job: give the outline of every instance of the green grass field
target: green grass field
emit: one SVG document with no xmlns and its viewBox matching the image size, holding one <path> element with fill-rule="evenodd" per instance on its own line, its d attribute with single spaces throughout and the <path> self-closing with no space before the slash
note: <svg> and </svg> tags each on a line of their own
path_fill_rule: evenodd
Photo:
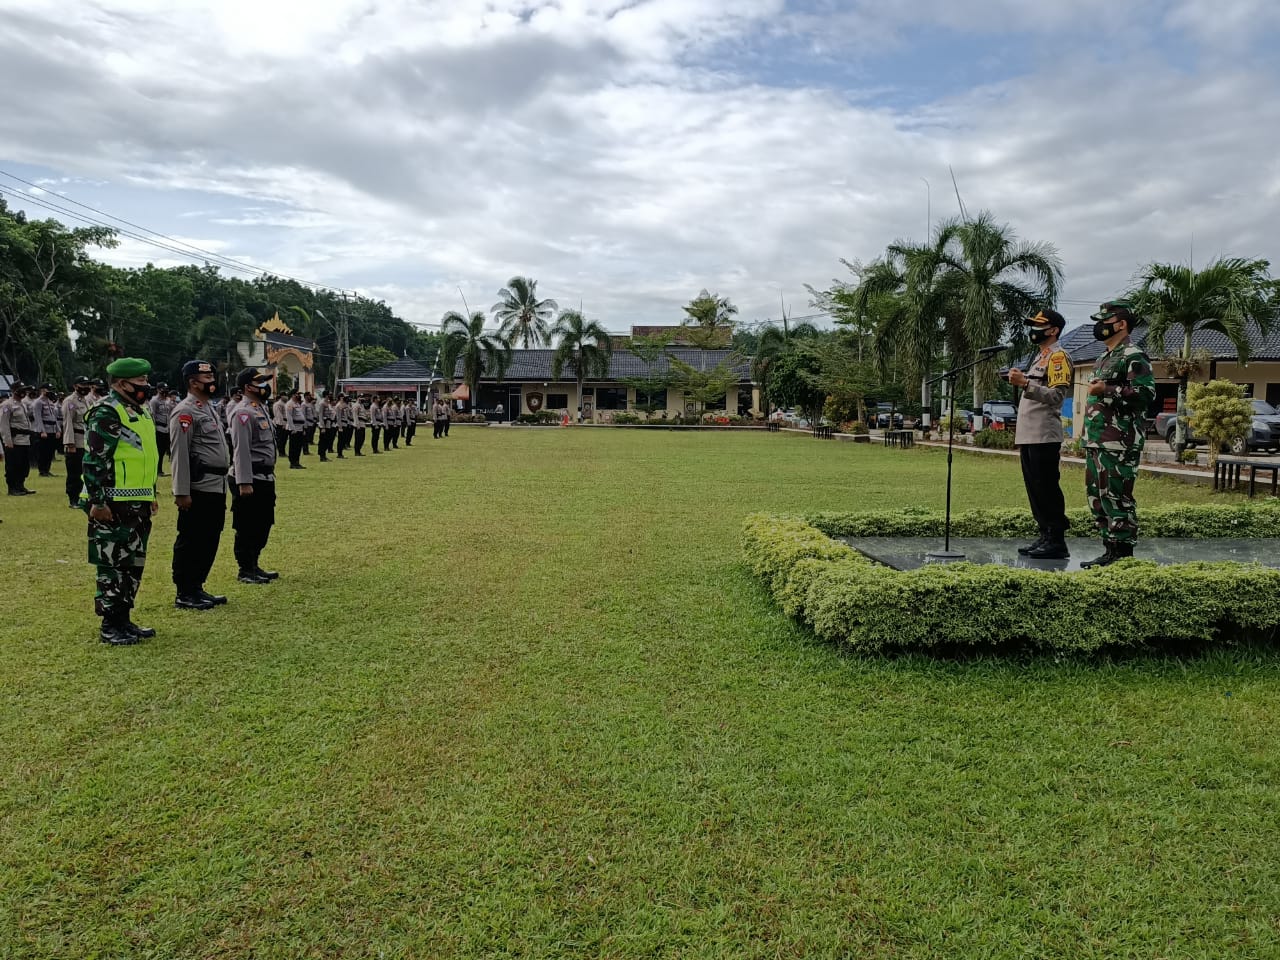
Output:
<svg viewBox="0 0 1280 960">
<path fill-rule="evenodd" d="M 228 529 L 210 587 L 232 601 L 211 613 L 175 612 L 168 570 L 174 509 L 165 498 L 135 619 L 161 632 L 145 645 L 114 650 L 97 642 L 82 517 L 63 506 L 60 480 L 35 480 L 38 498 L 0 500 L 3 666 L 0 670 L 0 957 L 1251 957 L 1280 957 L 1280 725 L 1280 660 L 1257 650 L 1218 651 L 1189 660 L 936 662 L 924 658 L 854 659 L 807 636 L 772 607 L 740 563 L 737 539 L 744 514 L 942 504 L 945 456 L 782 436 L 591 430 L 457 428 L 447 441 L 281 475 L 278 524 L 263 562 L 283 577 L 267 588 L 236 584 Z M 960 506 L 1023 501 L 1016 462 L 962 455 L 956 469 Z M 1139 502 L 1209 500 L 1207 489 L 1141 479 Z M 1083 502 L 1081 472 L 1064 475 L 1072 503 Z"/>
</svg>

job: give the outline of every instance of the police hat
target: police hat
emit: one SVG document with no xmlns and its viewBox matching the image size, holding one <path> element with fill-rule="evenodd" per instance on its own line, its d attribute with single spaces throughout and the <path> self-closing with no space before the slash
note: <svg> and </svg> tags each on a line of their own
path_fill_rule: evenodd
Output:
<svg viewBox="0 0 1280 960">
<path fill-rule="evenodd" d="M 73 381 L 73 386 L 92 386 L 93 381 L 84 376 L 79 376 Z"/>
<path fill-rule="evenodd" d="M 1055 310 L 1048 308 L 1043 308 L 1037 314 L 1023 321 L 1024 325 L 1037 329 L 1044 329 L 1055 326 L 1061 332 L 1065 327 L 1065 320 L 1062 315 Z"/>
<path fill-rule="evenodd" d="M 217 372 L 216 365 L 212 362 L 205 360 L 190 360 L 181 367 L 181 377 L 184 382 L 199 374 L 213 374 L 216 378 Z"/>
<path fill-rule="evenodd" d="M 106 384 L 104 378 L 95 378 L 90 381 L 91 386 L 93 386 L 101 388 L 105 388 Z"/>
<path fill-rule="evenodd" d="M 264 376 L 258 369 L 250 367 L 241 371 L 237 377 L 236 382 L 238 386 L 243 387 L 250 384 Z"/>
</svg>

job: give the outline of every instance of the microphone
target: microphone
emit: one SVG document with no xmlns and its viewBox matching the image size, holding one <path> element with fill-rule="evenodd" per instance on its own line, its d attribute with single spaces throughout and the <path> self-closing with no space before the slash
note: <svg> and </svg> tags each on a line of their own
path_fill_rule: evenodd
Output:
<svg viewBox="0 0 1280 960">
<path fill-rule="evenodd" d="M 991 356 L 1011 348 L 1010 344 L 996 344 L 979 349 L 979 355 L 983 357 Z"/>
</svg>

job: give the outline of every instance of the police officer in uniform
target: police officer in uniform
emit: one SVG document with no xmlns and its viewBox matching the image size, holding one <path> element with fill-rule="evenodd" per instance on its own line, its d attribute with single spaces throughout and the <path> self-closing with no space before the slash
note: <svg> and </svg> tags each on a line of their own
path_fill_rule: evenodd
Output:
<svg viewBox="0 0 1280 960">
<path fill-rule="evenodd" d="M 334 452 L 334 443 L 337 433 L 337 415 L 335 407 L 327 393 L 319 400 L 316 411 L 319 424 L 319 446 L 318 450 L 320 462 L 328 462 L 328 455 Z"/>
<path fill-rule="evenodd" d="M 286 427 L 288 436 L 287 447 L 290 469 L 306 469 L 300 462 L 305 442 L 307 426 L 302 397 L 299 392 L 295 392 L 286 403 L 285 407 Z"/>
<path fill-rule="evenodd" d="M 354 436 L 354 456 L 359 457 L 365 456 L 362 452 L 366 436 L 367 429 L 371 422 L 370 399 L 366 396 L 352 405 L 351 414 Z"/>
<path fill-rule="evenodd" d="M 57 421 L 57 405 L 53 402 L 54 389 L 51 384 L 43 384 L 31 404 L 33 449 L 39 477 L 54 477 L 51 468 L 55 452 L 59 444 L 60 434 Z"/>
<path fill-rule="evenodd" d="M 371 448 L 374 455 L 379 453 L 379 441 L 383 431 L 387 426 L 382 398 L 374 398 L 370 409 L 371 427 Z"/>
<path fill-rule="evenodd" d="M 172 489 L 177 510 L 177 535 L 173 548 L 172 577 L 176 590 L 175 608 L 205 610 L 227 602 L 227 597 L 206 592 L 204 585 L 215 559 L 225 522 L 226 502 L 226 480 L 230 459 L 222 421 L 210 403 L 217 388 L 217 370 L 212 362 L 192 359 L 182 367 L 181 375 L 188 388 L 187 396 L 174 406 L 170 421 Z"/>
<path fill-rule="evenodd" d="M 79 508 L 79 498 L 82 487 L 82 465 L 85 447 L 85 418 L 89 408 L 90 379 L 81 376 L 74 381 L 73 390 L 62 402 L 63 426 L 62 443 L 64 451 L 66 472 L 65 491 L 71 508 Z"/>
<path fill-rule="evenodd" d="M 1094 316 L 1093 336 L 1108 348 L 1097 361 L 1090 382 L 1084 421 L 1084 443 L 1086 455 L 1086 489 L 1089 505 L 1105 545 L 1105 553 L 1081 568 L 1105 566 L 1132 555 L 1138 534 L 1138 523 L 1133 490 L 1145 437 L 1145 417 L 1155 398 L 1155 381 L 1151 361 L 1143 350 L 1127 341 L 1139 321 L 1128 301 L 1113 301 L 1102 304 Z"/>
<path fill-rule="evenodd" d="M 315 442 L 318 420 L 316 400 L 313 394 L 308 392 L 303 395 L 303 407 L 306 425 L 303 454 L 309 456 Z"/>
<path fill-rule="evenodd" d="M 173 403 L 169 397 L 168 385 L 162 383 L 157 387 L 156 394 L 149 402 L 149 410 L 156 426 L 157 442 L 160 453 L 160 463 L 158 476 L 166 476 L 163 467 L 164 456 L 168 453 L 170 440 L 169 429 L 170 416 L 173 408 Z"/>
<path fill-rule="evenodd" d="M 86 451 L 83 461 L 84 490 L 80 497 L 88 515 L 89 562 L 96 566 L 95 612 L 101 617 L 100 640 L 111 645 L 128 645 L 155 635 L 155 630 L 135 625 L 130 618 L 143 573 L 152 519 L 159 507 L 156 491 L 159 456 L 154 426 L 146 403 L 153 391 L 147 379 L 152 367 L 147 360 L 137 358 L 118 358 L 106 370 L 111 379 L 111 394 L 89 410 L 86 425 Z"/>
<path fill-rule="evenodd" d="M 416 431 L 416 427 L 418 412 L 418 406 L 416 400 L 411 399 L 404 404 L 404 435 L 406 447 L 411 447 Z"/>
<path fill-rule="evenodd" d="M 1072 389 L 1073 369 L 1069 358 L 1057 343 L 1065 327 L 1065 319 L 1056 310 L 1044 309 L 1026 321 L 1031 342 L 1040 348 L 1038 355 L 1025 372 L 1015 367 L 1008 373 L 1008 383 L 1022 390 L 1015 432 L 1015 443 L 1019 449 L 1024 483 L 1032 513 L 1041 534 L 1036 541 L 1018 552 L 1033 559 L 1066 559 L 1070 556 L 1065 537 L 1069 524 L 1065 511 L 1065 501 L 1060 485 L 1060 458 L 1063 435 L 1060 408 Z"/>
<path fill-rule="evenodd" d="M 248 367 L 238 375 L 238 385 L 244 390 L 245 400 L 231 416 L 232 470 L 231 475 L 233 528 L 235 532 L 234 553 L 239 566 L 238 580 L 243 583 L 266 584 L 278 578 L 278 573 L 262 570 L 258 559 L 266 545 L 274 522 L 276 497 L 274 472 L 277 455 L 275 432 L 269 405 L 271 382 L 269 375 Z"/>
<path fill-rule="evenodd" d="M 10 396 L 0 404 L 0 443 L 4 449 L 5 478 L 9 497 L 31 495 L 36 492 L 26 488 L 25 483 L 30 471 L 31 445 L 31 423 L 23 397 L 26 389 L 21 383 L 14 381 L 11 386 Z"/>
<path fill-rule="evenodd" d="M 346 394 L 341 394 L 336 407 L 336 413 L 338 429 L 337 459 L 345 459 L 344 452 L 351 443 L 353 432 L 352 406 Z"/>
</svg>

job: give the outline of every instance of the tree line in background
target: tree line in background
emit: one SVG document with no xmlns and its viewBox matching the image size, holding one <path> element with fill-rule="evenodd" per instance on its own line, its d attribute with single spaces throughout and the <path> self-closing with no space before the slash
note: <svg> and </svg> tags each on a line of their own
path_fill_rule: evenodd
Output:
<svg viewBox="0 0 1280 960">
<path fill-rule="evenodd" d="M 617 340 L 597 321 L 538 294 L 536 279 L 512 276 L 489 311 L 445 312 L 439 333 L 421 331 L 395 315 L 387 304 L 268 275 L 249 280 L 225 276 L 212 266 L 116 268 L 92 259 L 91 251 L 116 246 L 115 232 L 105 227 L 68 228 L 55 220 L 29 220 L 0 201 L 0 370 L 37 382 L 99 373 L 115 352 L 146 355 L 162 378 L 175 379 L 181 363 L 197 354 L 234 373 L 241 361 L 235 345 L 250 339 L 255 328 L 276 313 L 300 336 L 316 341 L 316 381 L 331 384 L 339 373 L 340 330 L 348 328 L 351 374 L 356 377 L 405 355 L 436 367 L 448 379 L 459 369 L 474 398 L 482 376 L 505 377 L 515 348 L 551 348 L 554 376 L 568 372 L 577 384 L 606 375 Z M 986 211 L 976 217 L 943 221 L 924 244 L 898 240 L 871 262 L 843 261 L 853 277 L 810 292 L 814 308 L 834 321 L 834 329 L 821 330 L 802 319 L 741 326 L 731 300 L 703 289 L 682 309 L 679 344 L 702 350 L 693 364 L 672 353 L 672 331 L 622 338 L 622 347 L 638 358 L 647 373 L 622 381 L 637 389 L 637 407 L 648 412 L 665 406 L 664 389 L 678 387 L 699 411 L 720 403 L 748 364 L 766 407 L 794 407 L 815 418 L 866 421 L 868 405 L 888 403 L 909 414 L 935 410 L 928 380 L 950 365 L 971 361 L 984 346 L 1007 341 L 1021 354 L 1028 348 L 1023 319 L 1056 303 L 1064 275 L 1060 256 L 1048 242 L 1025 242 Z M 1207 360 L 1191 350 L 1195 331 L 1212 329 L 1226 335 L 1242 361 L 1249 359 L 1251 334 L 1269 334 L 1280 311 L 1280 285 L 1270 277 L 1267 260 L 1222 258 L 1201 269 L 1152 262 L 1139 272 L 1128 295 L 1150 323 L 1150 342 L 1162 345 L 1169 330 L 1182 332 L 1182 345 L 1161 357 L 1180 381 L 1179 410 L 1184 408 L 1187 383 L 1200 376 Z M 983 365 L 961 387 L 975 404 L 1009 395 L 993 365 Z"/>
<path fill-rule="evenodd" d="M 375 366 L 404 354 L 429 363 L 436 359 L 441 337 L 420 331 L 397 317 L 385 303 L 362 297 L 345 298 L 337 291 L 316 289 L 286 278 L 262 276 L 249 280 L 226 276 L 210 266 L 118 268 L 93 259 L 93 251 L 117 246 L 115 231 L 102 227 L 68 228 L 56 220 L 28 220 L 21 211 L 11 211 L 0 197 L 0 370 L 26 381 L 65 383 L 77 375 L 100 376 L 113 354 L 141 355 L 150 360 L 159 379 L 176 382 L 181 364 L 194 356 L 210 359 L 232 374 L 242 365 L 236 344 L 250 340 L 255 329 L 276 313 L 299 336 L 315 341 L 316 381 L 330 384 L 337 373 L 339 331 L 346 322 L 354 376 L 365 361 Z"/>
</svg>

